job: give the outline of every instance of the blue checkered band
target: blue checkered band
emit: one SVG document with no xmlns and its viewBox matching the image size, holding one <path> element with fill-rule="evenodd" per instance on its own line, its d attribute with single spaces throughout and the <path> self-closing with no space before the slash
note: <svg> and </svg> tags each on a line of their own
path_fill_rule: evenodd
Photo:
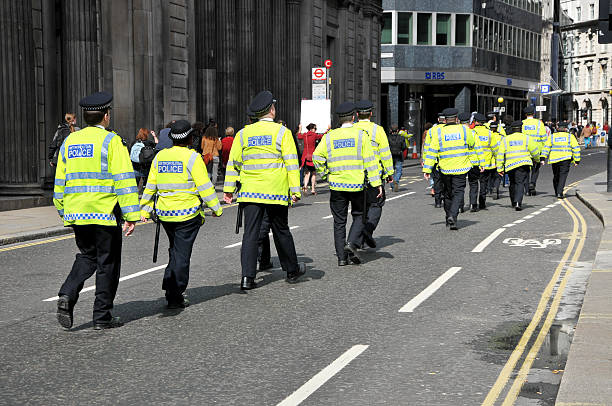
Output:
<svg viewBox="0 0 612 406">
<path fill-rule="evenodd" d="M 330 187 L 342 188 L 355 189 L 361 189 L 363 186 L 363 184 L 355 184 L 343 183 L 333 182 L 329 182 Z"/>
<path fill-rule="evenodd" d="M 454 169 L 446 169 L 440 168 L 440 171 L 444 174 L 464 174 L 468 172 L 471 168 L 471 166 L 469 167 Z"/>
<path fill-rule="evenodd" d="M 549 162 L 550 164 L 560 162 L 565 160 L 569 160 L 571 159 L 571 155 L 567 154 L 569 155 L 558 157 L 555 159 L 550 159 Z"/>
<path fill-rule="evenodd" d="M 97 220 L 101 220 L 116 221 L 116 217 L 112 214 L 102 213 L 69 213 L 63 215 L 65 221 L 84 220 L 90 220 L 94 219 Z"/>
<path fill-rule="evenodd" d="M 200 206 L 199 205 L 189 209 L 173 210 L 162 210 L 156 209 L 156 212 L 158 216 L 180 216 L 189 215 L 197 212 L 200 208 Z M 135 207 L 137 206 L 132 206 Z"/>
<path fill-rule="evenodd" d="M 260 193 L 246 192 L 242 192 L 238 193 L 238 198 L 253 198 L 258 199 L 271 200 L 288 201 L 289 199 L 287 195 L 276 195 Z"/>
<path fill-rule="evenodd" d="M 531 166 L 532 165 L 532 161 L 530 160 L 520 160 L 510 164 L 506 164 L 506 169 L 507 171 L 516 167 L 521 166 L 527 165 Z"/>
</svg>

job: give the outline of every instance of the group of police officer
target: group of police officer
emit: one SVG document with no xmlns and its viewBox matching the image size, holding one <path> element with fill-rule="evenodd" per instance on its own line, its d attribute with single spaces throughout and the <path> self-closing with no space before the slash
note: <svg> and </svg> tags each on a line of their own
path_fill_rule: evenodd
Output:
<svg viewBox="0 0 612 406">
<path fill-rule="evenodd" d="M 530 106 L 524 109 L 525 120 L 512 122 L 507 133 L 496 119 L 487 122 L 487 117 L 482 114 L 459 113 L 457 109 L 451 108 L 446 109 L 439 114 L 438 123 L 428 130 L 425 140 L 424 150 L 423 170 L 426 180 L 433 176 L 434 184 L 435 207 L 440 207 L 443 199 L 447 227 L 452 230 L 458 230 L 457 219 L 459 212 L 464 212 L 464 196 L 466 185 L 466 176 L 469 183 L 470 211 L 475 212 L 486 208 L 486 196 L 492 185 L 498 188 L 501 178 L 507 173 L 509 180 L 509 195 L 512 207 L 518 211 L 522 210 L 523 194 L 536 195 L 536 187 L 540 166 L 548 160 L 553 170 L 553 183 L 556 198 L 564 198 L 563 191 L 571 162 L 577 165 L 580 161 L 580 149 L 574 136 L 568 133 L 568 123 L 559 123 L 555 132 L 549 133 L 544 123 L 534 117 L 535 108 Z"/>
</svg>

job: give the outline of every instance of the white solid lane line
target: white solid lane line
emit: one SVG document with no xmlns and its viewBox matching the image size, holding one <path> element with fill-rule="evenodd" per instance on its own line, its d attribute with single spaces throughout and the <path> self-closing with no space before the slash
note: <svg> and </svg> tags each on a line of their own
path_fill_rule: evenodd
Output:
<svg viewBox="0 0 612 406">
<path fill-rule="evenodd" d="M 391 198 L 387 198 L 386 200 L 389 201 L 403 197 L 416 193 L 414 192 L 409 192 L 404 194 L 396 196 L 395 196 Z"/>
<path fill-rule="evenodd" d="M 238 242 L 238 243 L 231 244 L 227 246 L 224 247 L 224 249 L 231 248 L 239 246 L 241 246 L 242 242 Z M 293 230 L 300 227 L 301 226 L 292 226 L 288 229 Z M 272 236 L 272 232 L 270 232 L 269 235 Z"/>
<path fill-rule="evenodd" d="M 475 247 L 471 252 L 481 252 L 498 236 L 506 229 L 504 228 L 499 228 L 492 233 Z"/>
<path fill-rule="evenodd" d="M 120 278 L 119 280 L 120 282 L 141 276 L 164 268 L 169 264 L 165 264 L 156 267 L 141 271 Z M 80 293 L 82 293 L 90 291 L 95 290 L 95 285 L 93 285 L 82 289 Z M 52 301 L 56 301 L 60 297 L 56 296 L 51 298 L 46 299 L 42 300 L 46 302 Z"/>
<path fill-rule="evenodd" d="M 434 293 L 447 281 L 459 271 L 462 267 L 452 267 L 439 277 L 431 284 L 411 300 L 398 311 L 400 312 L 412 312 L 422 303 Z"/>
<path fill-rule="evenodd" d="M 333 215 L 329 215 L 327 216 L 321 218 L 323 219 L 328 219 L 333 218 Z"/>
<path fill-rule="evenodd" d="M 306 399 L 326 382 L 336 374 L 369 347 L 368 345 L 355 345 L 348 350 L 338 358 L 314 376 L 292 394 L 277 405 L 278 406 L 297 406 Z"/>
</svg>

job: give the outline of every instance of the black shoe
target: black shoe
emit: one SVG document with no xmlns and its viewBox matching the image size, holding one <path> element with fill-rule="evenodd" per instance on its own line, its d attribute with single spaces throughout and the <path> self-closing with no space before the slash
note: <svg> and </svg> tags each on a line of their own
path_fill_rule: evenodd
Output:
<svg viewBox="0 0 612 406">
<path fill-rule="evenodd" d="M 476 204 L 472 204 L 470 210 L 472 212 L 477 212 L 479 210 L 477 205 Z"/>
<path fill-rule="evenodd" d="M 125 325 L 121 322 L 119 317 L 112 317 L 112 318 L 109 322 L 101 323 L 94 322 L 93 325 L 93 329 L 96 330 L 102 330 L 106 329 L 117 328 L 122 326 Z"/>
<path fill-rule="evenodd" d="M 241 281 L 240 289 L 243 290 L 249 290 L 254 289 L 258 286 L 257 285 L 252 277 L 248 277 L 244 276 Z"/>
<path fill-rule="evenodd" d="M 369 247 L 374 248 L 377 246 L 375 241 L 371 235 L 365 232 L 363 232 L 363 239 L 364 241 Z"/>
<path fill-rule="evenodd" d="M 289 283 L 297 283 L 300 277 L 302 277 L 306 272 L 306 267 L 304 263 L 300 262 L 298 265 L 298 270 L 292 273 L 288 273 L 286 278 L 286 282 Z"/>
<path fill-rule="evenodd" d="M 514 207 L 516 211 L 521 211 L 522 209 L 521 204 L 517 202 L 517 203 L 514 204 Z"/>
<path fill-rule="evenodd" d="M 70 303 L 69 296 L 63 295 L 58 298 L 57 304 L 57 319 L 59 323 L 63 328 L 68 329 L 72 328 L 73 322 L 73 307 Z"/>
<path fill-rule="evenodd" d="M 435 208 L 440 208 L 443 206 L 439 203 L 436 203 L 435 206 Z"/>
<path fill-rule="evenodd" d="M 531 190 L 530 189 L 529 195 L 532 196 L 536 196 L 537 193 L 535 189 Z"/>
<path fill-rule="evenodd" d="M 259 263 L 258 270 L 261 271 L 265 271 L 274 267 L 273 263 L 269 262 L 265 264 Z"/>
<path fill-rule="evenodd" d="M 487 208 L 486 203 L 481 203 L 478 205 L 478 209 L 481 210 L 486 210 Z"/>
<path fill-rule="evenodd" d="M 351 242 L 347 242 L 344 248 L 344 252 L 348 255 L 348 259 L 350 263 L 357 264 L 361 264 L 361 260 L 358 255 L 357 252 L 357 247 L 353 244 Z"/>
<path fill-rule="evenodd" d="M 447 227 L 451 230 L 458 230 L 457 224 L 456 220 L 451 217 L 448 217 L 447 220 Z"/>
<path fill-rule="evenodd" d="M 338 266 L 347 266 L 349 264 L 347 259 L 339 259 L 338 262 Z"/>
<path fill-rule="evenodd" d="M 460 209 L 459 207 L 459 212 L 462 213 L 466 212 L 465 211 L 465 207 L 463 205 Z"/>
<path fill-rule="evenodd" d="M 168 302 L 167 307 L 169 309 L 179 309 L 189 307 L 190 303 L 187 297 L 184 296 L 182 300 L 183 301 L 176 301 Z"/>
</svg>

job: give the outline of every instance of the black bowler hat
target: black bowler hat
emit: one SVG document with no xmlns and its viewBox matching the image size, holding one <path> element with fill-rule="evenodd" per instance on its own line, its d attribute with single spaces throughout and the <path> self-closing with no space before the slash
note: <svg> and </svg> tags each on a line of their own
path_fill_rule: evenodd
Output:
<svg viewBox="0 0 612 406">
<path fill-rule="evenodd" d="M 335 111 L 338 116 L 340 117 L 344 117 L 353 115 L 355 111 L 356 107 L 355 108 L 355 103 L 349 102 L 344 102 L 337 106 Z"/>
<path fill-rule="evenodd" d="M 258 93 L 250 103 L 249 108 L 255 116 L 259 117 L 265 115 L 270 109 L 273 104 L 277 102 L 273 95 L 270 91 L 265 90 Z"/>
<path fill-rule="evenodd" d="M 444 116 L 447 118 L 452 118 L 457 116 L 459 112 L 458 111 L 456 108 L 447 108 L 442 111 L 443 116 Z"/>
<path fill-rule="evenodd" d="M 191 125 L 188 121 L 184 120 L 179 120 L 172 123 L 171 127 L 171 131 L 169 137 L 175 140 L 179 140 L 184 139 L 191 133 L 192 129 Z"/>
<path fill-rule="evenodd" d="M 460 122 L 465 123 L 469 122 L 471 117 L 471 114 L 468 112 L 463 112 L 458 114 L 458 118 Z"/>
<path fill-rule="evenodd" d="M 373 103 L 369 100 L 365 99 L 359 101 L 355 103 L 355 109 L 359 112 L 370 112 L 373 108 Z"/>
<path fill-rule="evenodd" d="M 487 119 L 485 115 L 481 113 L 475 113 L 473 119 L 474 117 L 474 121 L 480 122 L 482 123 L 486 121 Z"/>
<path fill-rule="evenodd" d="M 524 108 L 523 111 L 524 114 L 528 114 L 530 115 L 535 113 L 535 108 L 532 106 L 528 106 Z"/>
<path fill-rule="evenodd" d="M 515 121 L 513 121 L 510 126 L 513 129 L 517 129 L 521 130 L 523 125 L 523 122 L 519 120 Z"/>
<path fill-rule="evenodd" d="M 113 98 L 111 93 L 106 92 L 96 92 L 81 99 L 79 103 L 83 110 L 90 111 L 103 111 L 111 107 L 111 103 Z"/>
</svg>

